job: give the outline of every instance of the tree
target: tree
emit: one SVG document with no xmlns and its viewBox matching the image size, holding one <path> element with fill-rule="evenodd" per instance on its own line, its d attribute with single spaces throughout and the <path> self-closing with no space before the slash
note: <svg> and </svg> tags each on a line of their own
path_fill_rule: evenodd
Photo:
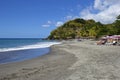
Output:
<svg viewBox="0 0 120 80">
<path fill-rule="evenodd" d="M 119 16 L 118 14 L 117 19 L 120 20 L 120 15 Z"/>
<path fill-rule="evenodd" d="M 52 31 L 48 38 L 51 39 L 71 39 L 71 38 L 73 39 L 79 37 L 95 38 L 98 38 L 104 35 L 111 35 L 120 34 L 120 20 L 116 20 L 114 23 L 110 24 L 103 24 L 99 22 L 95 22 L 95 21 L 91 19 L 92 20 L 87 20 L 76 18 L 78 19 L 72 20 L 71 20 L 65 23 L 61 26 L 60 26 L 56 29 Z M 120 19 L 120 15 L 116 18 L 119 19 Z"/>
</svg>

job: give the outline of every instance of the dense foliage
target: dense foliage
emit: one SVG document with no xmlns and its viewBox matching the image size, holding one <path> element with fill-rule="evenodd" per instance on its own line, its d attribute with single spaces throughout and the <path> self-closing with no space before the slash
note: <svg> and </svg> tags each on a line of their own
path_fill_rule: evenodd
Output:
<svg viewBox="0 0 120 80">
<path fill-rule="evenodd" d="M 110 24 L 103 24 L 99 22 L 95 22 L 95 21 L 91 19 L 92 20 L 86 20 L 78 18 L 73 20 L 71 20 L 65 23 L 61 26 L 60 26 L 56 29 L 52 31 L 48 38 L 49 39 L 67 39 L 82 38 L 80 37 L 85 38 L 99 38 L 100 36 L 107 35 L 112 35 L 116 34 L 116 35 L 120 34 L 120 16 L 118 16 L 116 21 L 114 23 Z"/>
</svg>

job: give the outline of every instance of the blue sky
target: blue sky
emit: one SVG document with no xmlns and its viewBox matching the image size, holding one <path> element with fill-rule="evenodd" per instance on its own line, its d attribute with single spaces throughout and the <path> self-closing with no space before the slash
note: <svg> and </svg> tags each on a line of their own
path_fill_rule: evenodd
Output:
<svg viewBox="0 0 120 80">
<path fill-rule="evenodd" d="M 113 19 L 118 15 L 118 11 L 119 13 L 120 11 L 119 9 L 114 16 L 110 20 L 106 20 L 106 21 L 98 17 L 99 15 L 104 17 L 105 16 L 109 16 L 108 13 L 105 13 L 110 7 L 116 5 L 114 6 L 120 7 L 119 4 L 117 4 L 119 0 L 0 0 L 0 38 L 40 38 L 47 37 L 53 29 L 54 30 L 57 26 L 61 25 L 68 20 L 69 20 L 80 17 L 79 18 L 89 19 L 91 18 L 97 20 L 95 21 L 100 21 L 104 23 L 108 23 L 112 22 L 112 19 Z M 113 1 L 117 1 L 116 3 L 112 4 L 110 2 Z M 104 4 L 101 2 L 105 2 L 110 4 Z M 102 15 L 104 13 L 107 15 Z M 114 10 L 113 14 L 115 12 Z"/>
</svg>

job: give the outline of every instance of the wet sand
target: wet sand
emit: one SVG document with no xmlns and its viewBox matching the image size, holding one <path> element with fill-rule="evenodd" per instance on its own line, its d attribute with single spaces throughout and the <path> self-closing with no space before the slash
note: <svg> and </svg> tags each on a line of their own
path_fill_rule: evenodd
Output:
<svg viewBox="0 0 120 80">
<path fill-rule="evenodd" d="M 117 46 L 95 45 L 95 41 L 86 40 L 78 42 L 79 41 L 65 41 L 61 44 L 52 46 L 51 48 L 51 52 L 49 54 L 33 59 L 20 62 L 11 63 L 7 64 L 1 64 L 0 67 L 0 80 L 120 80 L 120 46 Z"/>
</svg>

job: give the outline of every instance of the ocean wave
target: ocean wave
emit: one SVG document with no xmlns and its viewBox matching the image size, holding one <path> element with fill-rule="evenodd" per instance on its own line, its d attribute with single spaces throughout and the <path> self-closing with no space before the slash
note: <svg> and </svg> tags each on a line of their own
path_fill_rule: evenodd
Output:
<svg viewBox="0 0 120 80">
<path fill-rule="evenodd" d="M 23 46 L 10 48 L 4 48 L 0 49 L 0 52 L 15 51 L 20 50 L 35 49 L 42 48 L 46 48 L 56 44 L 62 44 L 59 42 L 41 42 L 43 43 L 38 43 L 36 44 Z"/>
</svg>

